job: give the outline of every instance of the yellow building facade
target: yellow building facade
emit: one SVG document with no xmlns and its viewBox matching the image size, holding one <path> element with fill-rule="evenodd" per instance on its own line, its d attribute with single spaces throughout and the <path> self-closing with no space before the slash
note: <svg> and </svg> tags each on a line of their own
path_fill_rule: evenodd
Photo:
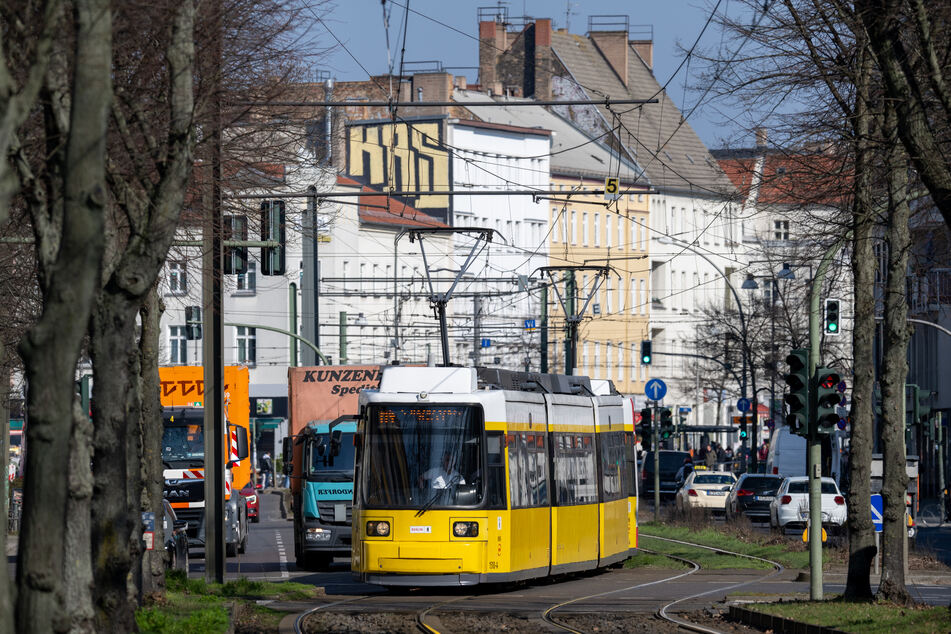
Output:
<svg viewBox="0 0 951 634">
<path fill-rule="evenodd" d="M 591 298 L 579 327 L 575 373 L 597 379 L 611 379 L 622 394 L 643 393 L 649 367 L 641 364 L 640 347 L 642 341 L 650 339 L 650 318 L 649 197 L 648 188 L 621 180 L 621 198 L 607 202 L 603 196 L 569 195 L 572 189 L 604 189 L 604 181 L 552 174 L 552 189 L 565 192 L 550 205 L 549 261 L 551 266 L 610 266 L 612 270 Z M 549 368 L 551 372 L 570 373 L 565 367 L 565 315 L 556 292 L 548 292 L 549 338 Z M 594 289 L 596 270 L 574 272 L 576 290 L 575 311 L 579 311 Z M 558 274 L 560 299 L 566 302 L 564 274 Z"/>
</svg>

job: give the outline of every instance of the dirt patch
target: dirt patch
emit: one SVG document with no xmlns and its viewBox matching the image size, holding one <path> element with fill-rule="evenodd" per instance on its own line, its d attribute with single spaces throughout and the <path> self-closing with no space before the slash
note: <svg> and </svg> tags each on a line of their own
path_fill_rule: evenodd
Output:
<svg viewBox="0 0 951 634">
<path fill-rule="evenodd" d="M 656 632 L 663 634 L 681 633 L 685 631 L 678 626 L 653 615 L 622 613 L 609 613 L 605 614 L 586 614 L 558 615 L 558 620 L 568 626 L 581 631 L 609 634 Z M 679 613 L 672 615 L 691 623 L 737 634 L 761 634 L 761 631 L 726 619 L 716 608 L 686 613 Z"/>
<path fill-rule="evenodd" d="M 320 611 L 309 615 L 302 620 L 301 629 L 305 634 L 329 633 L 336 634 L 362 634 L 366 632 L 372 632 L 380 634 L 418 634 L 419 630 L 416 624 L 415 614 L 391 613 L 326 612 Z"/>
</svg>

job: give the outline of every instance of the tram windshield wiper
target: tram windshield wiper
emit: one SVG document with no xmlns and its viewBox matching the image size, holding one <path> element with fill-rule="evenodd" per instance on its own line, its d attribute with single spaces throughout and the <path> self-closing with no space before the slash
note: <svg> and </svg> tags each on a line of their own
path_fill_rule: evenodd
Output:
<svg viewBox="0 0 951 634">
<path fill-rule="evenodd" d="M 420 517 L 432 507 L 443 494 L 445 492 L 455 486 L 462 478 L 461 474 L 457 474 L 451 478 L 445 487 L 436 491 L 433 495 L 417 512 L 413 517 Z"/>
</svg>

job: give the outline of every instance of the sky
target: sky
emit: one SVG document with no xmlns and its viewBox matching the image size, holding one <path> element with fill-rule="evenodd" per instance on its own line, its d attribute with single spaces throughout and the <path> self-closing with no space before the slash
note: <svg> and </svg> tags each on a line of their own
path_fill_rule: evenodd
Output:
<svg viewBox="0 0 951 634">
<path fill-rule="evenodd" d="M 477 79 L 477 69 L 478 61 L 478 9 L 496 7 L 498 3 L 485 0 L 385 0 L 337 0 L 320 12 L 322 22 L 315 23 L 311 36 L 323 44 L 334 47 L 322 58 L 316 71 L 328 72 L 339 81 L 367 80 L 367 71 L 374 75 L 385 74 L 388 68 L 387 35 L 383 18 L 384 5 L 389 11 L 389 40 L 394 68 L 398 70 L 405 6 L 471 36 L 463 35 L 413 12 L 409 13 L 404 61 L 409 62 L 438 61 L 454 75 L 465 75 L 474 83 Z M 565 27 L 567 8 L 572 12 L 567 17 L 570 32 L 586 33 L 589 15 L 628 15 L 631 29 L 652 28 L 654 45 L 654 75 L 662 85 L 669 79 L 701 33 L 699 48 L 717 48 L 721 42 L 721 31 L 714 21 L 703 31 L 712 7 L 706 0 L 671 0 L 651 2 L 644 0 L 510 0 L 506 4 L 509 16 L 551 17 L 555 29 Z M 705 101 L 690 117 L 690 124 L 709 148 L 723 147 L 726 140 L 732 138 L 732 145 L 747 145 L 744 131 L 729 120 L 737 114 L 726 104 Z M 670 83 L 667 92 L 684 113 L 693 107 L 702 95 L 693 88 L 698 82 L 699 61 L 691 57 Z M 729 0 L 720 0 L 720 10 L 731 10 Z M 343 43 L 340 47 L 328 30 Z"/>
</svg>

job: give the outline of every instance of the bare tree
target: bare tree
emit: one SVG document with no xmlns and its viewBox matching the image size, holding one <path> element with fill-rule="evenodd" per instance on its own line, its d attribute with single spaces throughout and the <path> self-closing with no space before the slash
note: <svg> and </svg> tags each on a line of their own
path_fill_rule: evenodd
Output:
<svg viewBox="0 0 951 634">
<path fill-rule="evenodd" d="M 106 204 L 105 163 L 107 115 L 112 93 L 111 70 L 111 9 L 106 0 L 77 0 L 75 7 L 75 62 L 70 86 L 60 72 L 47 74 L 46 133 L 52 151 L 43 183 L 35 180 L 28 161 L 17 160 L 18 177 L 29 198 L 39 263 L 39 278 L 44 300 L 41 315 L 19 346 L 29 384 L 28 399 L 30 418 L 27 434 L 31 449 L 27 457 L 24 484 L 24 512 L 17 572 L 16 628 L 22 632 L 45 632 L 89 628 L 74 620 L 67 603 L 64 570 L 70 509 L 74 510 L 69 494 L 69 478 L 64 465 L 70 465 L 74 423 L 74 373 L 99 276 L 103 243 L 103 210 Z"/>
</svg>

